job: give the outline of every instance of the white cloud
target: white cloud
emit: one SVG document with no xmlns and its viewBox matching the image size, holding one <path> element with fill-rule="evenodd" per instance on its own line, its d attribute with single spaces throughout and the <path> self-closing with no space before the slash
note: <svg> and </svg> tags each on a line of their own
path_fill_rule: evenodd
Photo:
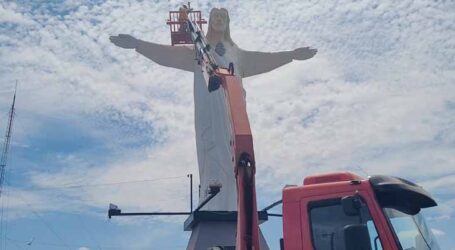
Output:
<svg viewBox="0 0 455 250">
<path fill-rule="evenodd" d="M 22 14 L 15 11 L 15 7 L 16 7 L 14 3 L 10 3 L 9 6 L 6 6 L 0 5 L 0 24 L 3 23 L 9 23 L 23 25 L 30 25 L 34 23 L 31 19 L 26 16 Z"/>
<path fill-rule="evenodd" d="M 437 236 L 443 236 L 447 234 L 443 231 L 437 229 L 431 228 L 432 233 Z"/>
</svg>

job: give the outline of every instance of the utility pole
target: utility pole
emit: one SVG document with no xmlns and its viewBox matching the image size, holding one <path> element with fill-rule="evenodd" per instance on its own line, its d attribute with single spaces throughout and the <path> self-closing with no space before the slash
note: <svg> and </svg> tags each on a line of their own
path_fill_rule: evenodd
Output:
<svg viewBox="0 0 455 250">
<path fill-rule="evenodd" d="M 9 151 L 12 132 L 12 129 L 15 111 L 15 105 L 17 86 L 17 80 L 16 83 L 13 100 L 9 113 L 9 117 L 4 141 L 3 146 L 2 152 L 0 160 L 0 196 L 1 198 L 3 187 L 3 185 L 5 177 L 5 169 L 7 162 L 8 153 Z"/>
<path fill-rule="evenodd" d="M 192 174 L 189 174 L 186 176 L 190 178 L 190 212 L 193 212 L 193 180 L 192 176 L 193 178 Z"/>
</svg>

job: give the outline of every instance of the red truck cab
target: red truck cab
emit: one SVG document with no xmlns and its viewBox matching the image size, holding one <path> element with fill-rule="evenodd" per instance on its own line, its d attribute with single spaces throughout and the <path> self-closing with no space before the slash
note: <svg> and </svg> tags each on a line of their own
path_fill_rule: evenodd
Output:
<svg viewBox="0 0 455 250">
<path fill-rule="evenodd" d="M 388 176 L 372 176 L 366 179 L 347 172 L 310 176 L 305 178 L 302 186 L 289 186 L 283 189 L 283 242 L 282 247 L 286 250 L 309 249 L 324 250 L 367 250 L 371 249 L 378 250 L 416 250 L 439 249 L 431 231 L 427 226 L 420 212 L 421 208 L 436 206 L 436 203 L 424 189 L 413 183 L 400 178 Z"/>
</svg>

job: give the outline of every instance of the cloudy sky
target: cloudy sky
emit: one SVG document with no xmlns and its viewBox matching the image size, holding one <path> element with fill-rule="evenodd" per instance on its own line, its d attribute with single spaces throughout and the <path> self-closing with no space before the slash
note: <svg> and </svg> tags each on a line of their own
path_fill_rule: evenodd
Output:
<svg viewBox="0 0 455 250">
<path fill-rule="evenodd" d="M 194 134 L 192 74 L 158 66 L 130 50 L 119 49 L 109 42 L 108 36 L 126 32 L 144 40 L 170 44 L 169 29 L 165 23 L 168 11 L 178 8 L 180 1 L 111 1 L 95 0 L 25 1 L 1 1 L 0 9 L 0 133 L 4 134 L 15 81 L 19 82 L 13 140 L 2 197 L 1 249 L 183 249 L 190 234 L 181 230 L 184 218 L 106 218 L 108 203 L 116 203 L 125 211 L 184 211 L 189 209 L 188 172 L 197 176 Z M 455 18 L 455 2 L 442 0 L 364 1 L 329 1 L 307 0 L 302 1 L 193 1 L 192 6 L 203 11 L 206 18 L 211 7 L 226 7 L 230 12 L 232 38 L 243 49 L 264 51 L 282 51 L 304 46 L 314 46 L 320 51 L 314 59 L 293 63 L 266 74 L 244 79 L 249 113 L 254 135 L 257 163 L 258 201 L 260 208 L 279 199 L 284 184 L 300 184 L 306 175 L 345 169 L 363 175 L 388 174 L 407 178 L 423 186 L 433 194 L 440 206 L 424 212 L 443 249 L 454 249 L 455 213 Z M 280 221 L 273 218 L 262 226 L 273 249 L 278 247 Z"/>
</svg>

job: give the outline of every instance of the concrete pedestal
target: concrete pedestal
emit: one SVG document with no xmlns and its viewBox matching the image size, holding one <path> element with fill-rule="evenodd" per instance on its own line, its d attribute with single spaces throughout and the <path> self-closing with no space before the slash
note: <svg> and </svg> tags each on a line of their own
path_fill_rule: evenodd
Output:
<svg viewBox="0 0 455 250">
<path fill-rule="evenodd" d="M 195 211 L 185 222 L 184 227 L 185 231 L 192 231 L 192 233 L 186 250 L 205 250 L 210 249 L 213 247 L 223 247 L 224 250 L 235 250 L 236 236 L 236 226 L 237 212 L 210 211 Z M 260 230 L 260 240 L 261 250 L 269 250 L 269 248 Z M 260 212 L 259 215 L 259 219 L 262 223 L 267 220 L 267 214 Z"/>
</svg>

